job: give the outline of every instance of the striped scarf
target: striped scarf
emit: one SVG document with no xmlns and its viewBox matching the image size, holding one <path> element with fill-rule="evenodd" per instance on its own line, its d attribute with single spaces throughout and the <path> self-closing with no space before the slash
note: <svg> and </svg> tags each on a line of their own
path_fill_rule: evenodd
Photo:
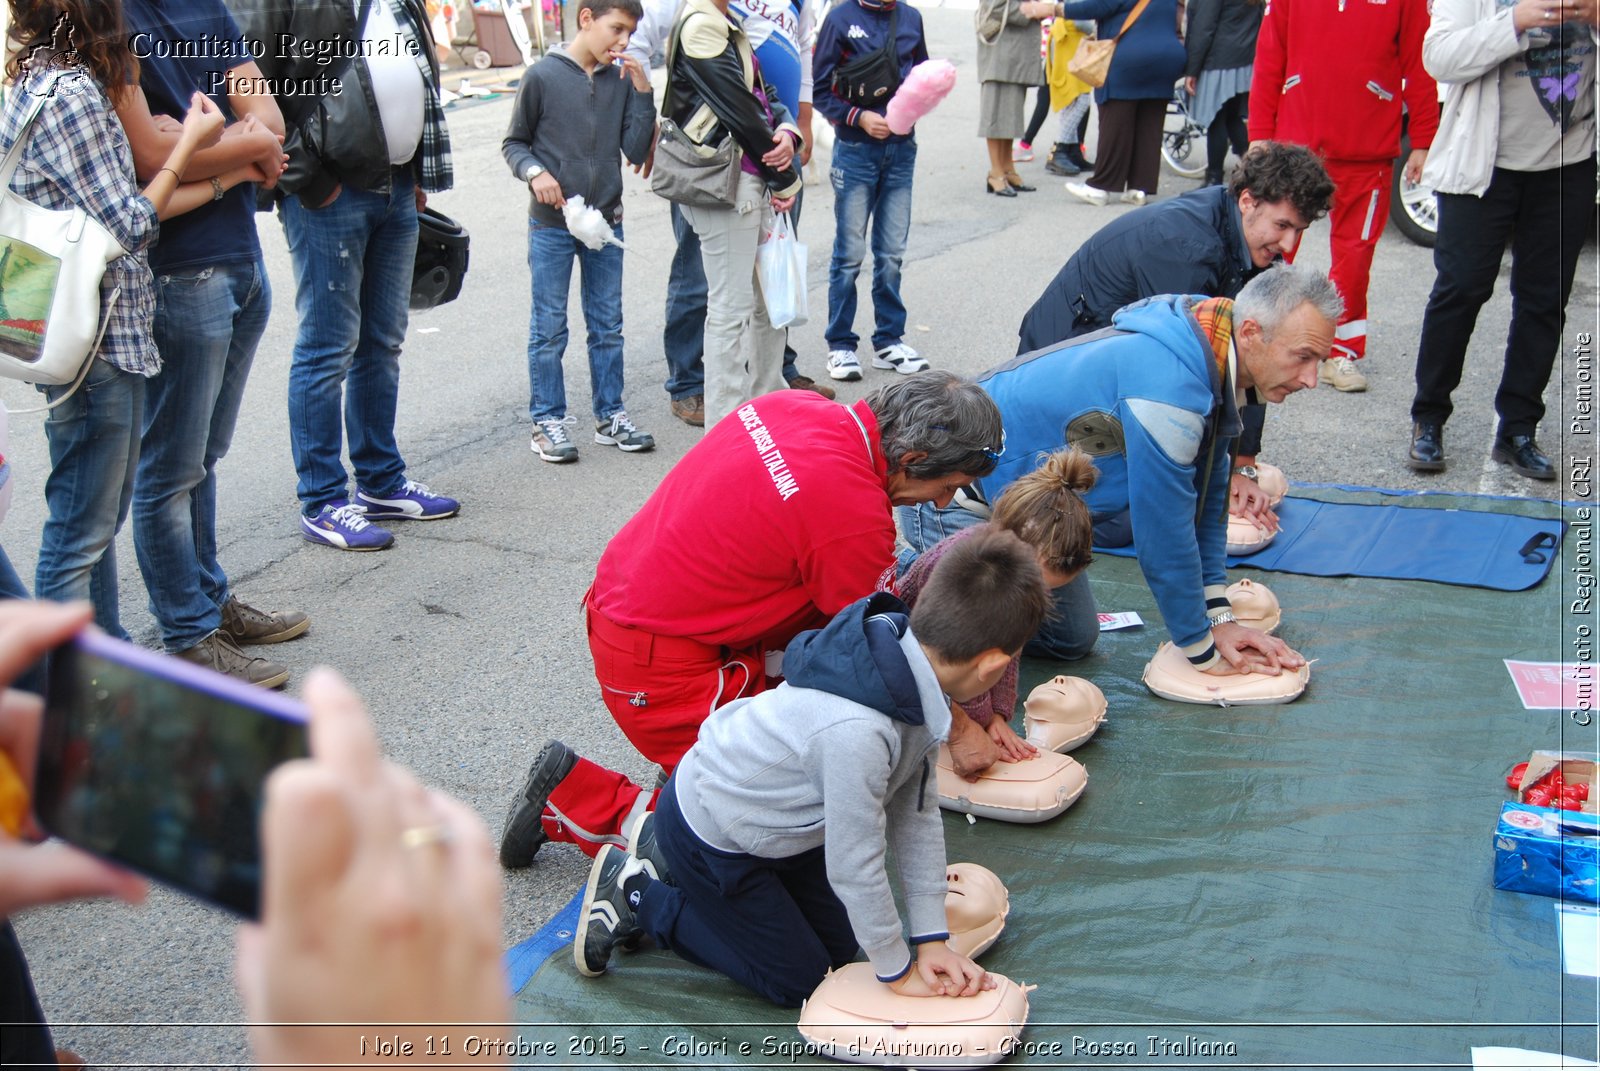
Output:
<svg viewBox="0 0 1600 1071">
<path fill-rule="evenodd" d="M 1191 310 L 1197 322 L 1209 341 L 1220 379 L 1228 390 L 1235 386 L 1230 381 L 1228 365 L 1233 333 L 1233 300 L 1226 298 L 1209 298 L 1195 305 Z"/>
<path fill-rule="evenodd" d="M 1203 333 L 1209 341 L 1223 391 L 1223 400 L 1219 405 L 1214 421 L 1226 407 L 1228 392 L 1236 390 L 1236 383 L 1230 373 L 1230 354 L 1232 350 L 1233 322 L 1233 300 L 1226 298 L 1209 298 L 1191 307 L 1191 311 Z M 1214 423 L 1208 435 L 1210 443 L 1199 491 L 1196 518 L 1202 521 L 1216 444 Z M 1233 463 L 1237 460 L 1238 441 L 1236 437 L 1230 445 L 1230 453 Z M 1227 503 L 1225 499 L 1223 523 L 1226 523 Z"/>
</svg>

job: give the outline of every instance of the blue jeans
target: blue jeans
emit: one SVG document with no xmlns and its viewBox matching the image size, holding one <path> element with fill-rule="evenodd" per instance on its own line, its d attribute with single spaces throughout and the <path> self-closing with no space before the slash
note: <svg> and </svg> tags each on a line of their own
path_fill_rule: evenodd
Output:
<svg viewBox="0 0 1600 1071">
<path fill-rule="evenodd" d="M 839 140 L 834 144 L 830 177 L 835 196 L 836 233 L 829 273 L 829 320 L 825 334 L 829 349 L 855 351 L 860 339 L 853 329 L 857 306 L 856 281 L 866 252 L 869 222 L 873 260 L 872 298 L 875 314 L 874 351 L 903 340 L 907 314 L 900 295 L 902 263 L 911 221 L 912 186 L 917 149 L 914 137 L 901 141 L 875 141 L 868 143 Z"/>
<path fill-rule="evenodd" d="M 567 410 L 562 363 L 569 339 L 567 312 L 573 262 L 579 264 L 581 302 L 586 326 L 593 416 L 602 422 L 623 409 L 623 327 L 622 306 L 623 249 L 608 244 L 594 251 L 577 240 L 563 227 L 542 224 L 529 219 L 527 259 L 530 271 L 532 300 L 527 355 L 531 392 L 528 412 L 534 421 L 565 418 Z M 614 226 L 612 231 L 620 241 L 623 228 Z"/>
<path fill-rule="evenodd" d="M 348 436 L 350 457 L 358 488 L 381 497 L 398 492 L 405 480 L 405 466 L 395 438 L 400 353 L 405 334 L 418 231 L 414 183 L 408 168 L 394 168 L 389 193 L 345 187 L 330 206 L 309 209 L 294 195 L 281 202 L 281 216 L 295 272 L 298 331 L 289 378 L 288 400 L 291 447 L 298 475 L 298 496 L 307 517 L 316 514 L 323 505 L 348 500 L 348 476 L 341 461 L 342 430 Z"/>
<path fill-rule="evenodd" d="M 669 372 L 665 388 L 673 400 L 681 400 L 704 393 L 703 344 L 707 297 L 707 283 L 701 258 L 699 238 L 675 202 L 671 207 L 671 222 L 677 246 L 670 267 L 663 342 Z M 796 366 L 797 353 L 789 343 L 786 331 L 782 374 L 786 382 L 792 382 L 800 376 Z M 797 234 L 803 197 L 803 187 L 789 212 Z"/>
<path fill-rule="evenodd" d="M 1052 591 L 1053 610 L 1024 649 L 1029 656 L 1071 661 L 1083 658 L 1090 654 L 1099 635 L 1098 615 L 1086 571 L 1082 571 L 1071 582 Z M 920 554 L 950 535 L 985 522 L 977 514 L 959 505 L 940 508 L 929 502 L 915 506 L 899 506 L 894 510 L 901 535 L 911 549 L 902 552 L 897 565 L 897 574 L 903 574 Z"/>
<path fill-rule="evenodd" d="M 65 601 L 87 599 L 94 605 L 96 624 L 109 635 L 127 640 L 128 635 L 120 623 L 114 539 L 128 513 L 138 459 L 146 386 L 145 377 L 119 369 L 97 357 L 82 386 L 67 401 L 50 411 L 44 425 L 52 467 L 44 485 L 48 512 L 35 574 L 35 596 L 42 600 Z M 70 390 L 70 385 L 39 388 L 51 403 Z"/>
<path fill-rule="evenodd" d="M 163 358 L 163 371 L 148 382 L 145 420 L 133 501 L 134 540 L 151 607 L 167 650 L 179 652 L 195 645 L 221 626 L 221 607 L 228 597 L 228 580 L 216 557 L 216 465 L 230 447 L 247 378 L 270 311 L 271 291 L 262 260 L 220 264 L 158 276 L 154 336 Z"/>
</svg>

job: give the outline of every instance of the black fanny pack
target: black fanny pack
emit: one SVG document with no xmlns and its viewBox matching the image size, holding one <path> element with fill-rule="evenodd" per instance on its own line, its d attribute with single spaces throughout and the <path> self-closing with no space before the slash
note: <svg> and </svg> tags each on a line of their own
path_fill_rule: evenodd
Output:
<svg viewBox="0 0 1600 1071">
<path fill-rule="evenodd" d="M 882 108 L 901 84 L 900 66 L 897 47 L 897 23 L 899 4 L 902 0 L 898 0 L 890 12 L 887 41 L 881 48 L 857 57 L 837 67 L 832 75 L 831 88 L 839 98 L 857 108 Z"/>
</svg>

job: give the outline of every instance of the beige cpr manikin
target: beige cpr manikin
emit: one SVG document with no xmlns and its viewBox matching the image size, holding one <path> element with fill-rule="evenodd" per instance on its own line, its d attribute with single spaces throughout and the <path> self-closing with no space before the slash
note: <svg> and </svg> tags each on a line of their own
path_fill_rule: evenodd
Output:
<svg viewBox="0 0 1600 1071">
<path fill-rule="evenodd" d="M 837 1060 L 883 1066 L 907 1066 L 919 1068 L 970 1067 L 998 1062 L 1015 1049 L 1028 1017 L 1028 989 L 1003 976 L 991 973 L 998 986 L 969 997 L 915 997 L 898 995 L 878 981 L 870 964 L 856 961 L 828 974 L 802 1008 L 796 1028 L 818 1053 Z"/>
<path fill-rule="evenodd" d="M 1270 464 L 1257 463 L 1257 484 L 1269 497 L 1269 505 L 1275 508 L 1287 494 L 1288 480 L 1282 470 Z"/>
<path fill-rule="evenodd" d="M 939 804 L 944 809 L 1012 823 L 1030 824 L 1045 821 L 1060 814 L 1077 800 L 1086 787 L 1088 774 L 1082 765 L 1070 757 L 1046 751 L 1020 762 L 998 762 L 984 771 L 977 782 L 968 782 L 957 774 L 947 745 L 940 744 L 937 772 Z"/>
<path fill-rule="evenodd" d="M 1062 753 L 1068 752 L 1089 740 L 1105 720 L 1107 703 L 1104 693 L 1095 685 L 1085 679 L 1062 675 L 1042 683 L 1033 689 L 1025 702 L 1026 739 L 1040 749 Z"/>
<path fill-rule="evenodd" d="M 1277 676 L 1259 673 L 1214 676 L 1196 669 L 1171 642 L 1162 644 L 1144 671 L 1143 681 L 1153 693 L 1161 697 L 1181 702 L 1224 706 L 1284 704 L 1295 700 L 1305 691 L 1309 678 L 1309 664 L 1293 671 L 1286 669 Z"/>
<path fill-rule="evenodd" d="M 1227 519 L 1226 551 L 1229 555 L 1240 557 L 1256 553 L 1264 549 L 1273 542 L 1277 534 L 1276 530 L 1270 531 L 1251 518 L 1230 513 Z"/>
<path fill-rule="evenodd" d="M 993 872 L 977 864 L 964 862 L 951 864 L 947 867 L 947 894 L 945 903 L 947 916 L 948 944 L 954 951 L 974 959 L 990 948 L 1003 931 L 1009 912 L 1009 898 L 1007 888 Z"/>
<path fill-rule="evenodd" d="M 1230 513 L 1228 517 L 1227 552 L 1235 556 L 1246 556 L 1260 551 L 1272 543 L 1277 535 L 1277 531 L 1269 531 L 1251 519 Z M 1288 483 L 1282 471 L 1273 465 L 1257 464 L 1257 485 L 1269 496 L 1269 505 L 1274 508 L 1281 502 L 1287 491 Z"/>
<path fill-rule="evenodd" d="M 1278 599 L 1266 586 L 1248 579 L 1243 579 L 1227 587 L 1226 591 L 1233 613 L 1239 623 L 1269 633 L 1274 632 L 1281 623 L 1282 615 Z"/>
</svg>

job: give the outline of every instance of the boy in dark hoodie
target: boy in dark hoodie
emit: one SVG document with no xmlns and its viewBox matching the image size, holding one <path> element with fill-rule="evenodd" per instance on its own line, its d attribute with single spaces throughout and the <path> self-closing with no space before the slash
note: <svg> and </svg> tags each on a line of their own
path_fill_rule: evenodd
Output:
<svg viewBox="0 0 1600 1071">
<path fill-rule="evenodd" d="M 575 944 L 575 963 L 586 976 L 604 973 L 614 946 L 645 934 L 681 957 L 723 973 L 780 1006 L 799 1007 L 826 975 L 864 949 L 880 980 L 905 996 L 972 995 L 995 984 L 979 966 L 948 948 L 943 830 L 933 769 L 934 754 L 950 728 L 952 705 L 988 691 L 1043 620 L 1050 599 L 1035 553 L 1009 532 L 995 530 L 973 536 L 944 555 L 911 613 L 895 596 L 882 592 L 845 607 L 825 628 L 799 634 L 785 651 L 785 684 L 714 711 L 664 788 L 652 818 L 640 824 L 627 852 L 607 845 L 595 859 L 584 894 Z M 901 876 L 914 960 L 902 930 L 884 862 L 892 844 Z"/>
<path fill-rule="evenodd" d="M 559 47 L 525 72 L 501 151 L 513 174 L 530 189 L 528 260 L 533 283 L 528 349 L 533 451 L 549 463 L 577 461 L 577 450 L 568 432 L 562 361 L 568 343 L 567 310 L 573 259 L 580 264 L 582 305 L 587 329 L 595 442 L 633 453 L 653 449 L 654 439 L 631 423 L 623 404 L 621 155 L 637 166 L 646 162 L 653 143 L 655 123 L 650 81 L 637 60 L 622 52 L 643 11 L 638 0 L 579 0 L 577 17 L 579 28 L 571 43 Z M 604 216 L 619 244 L 590 249 L 568 232 L 562 210 L 568 198 L 577 196 Z"/>
</svg>

